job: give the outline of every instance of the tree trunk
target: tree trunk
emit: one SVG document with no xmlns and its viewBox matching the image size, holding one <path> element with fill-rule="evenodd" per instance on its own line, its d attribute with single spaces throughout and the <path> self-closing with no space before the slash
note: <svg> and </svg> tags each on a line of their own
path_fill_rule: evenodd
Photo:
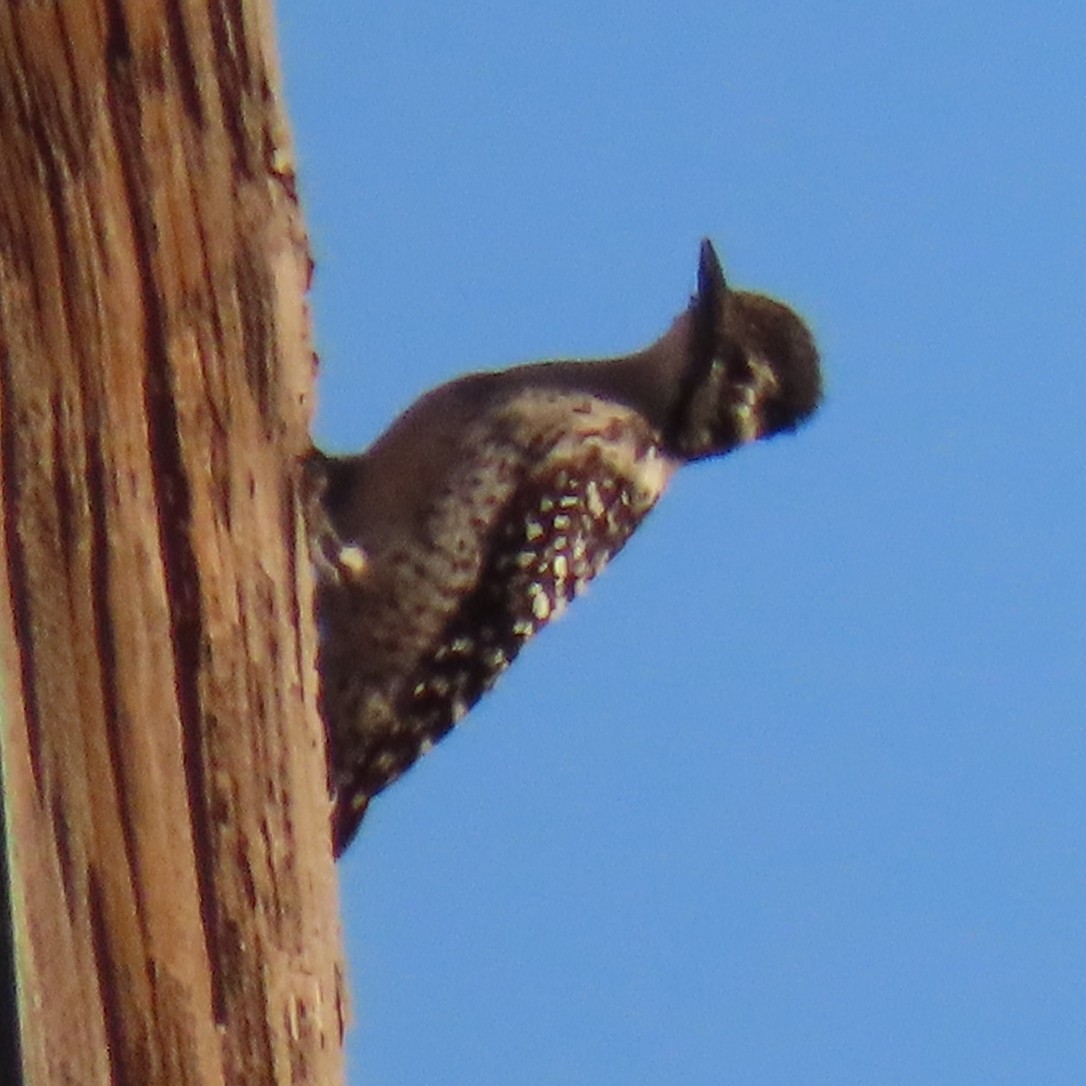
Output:
<svg viewBox="0 0 1086 1086">
<path fill-rule="evenodd" d="M 343 992 L 335 876 L 330 852 L 323 738 L 317 710 L 309 568 L 297 494 L 297 457 L 306 448 L 314 368 L 304 296 L 311 267 L 294 191 L 290 140 L 282 113 L 271 17 L 267 0 L 90 0 L 26 3 L 9 0 L 0 7 L 0 596 L 3 720 L 0 735 L 23 1069 L 30 1084 L 327 1084 L 342 1080 Z"/>
</svg>

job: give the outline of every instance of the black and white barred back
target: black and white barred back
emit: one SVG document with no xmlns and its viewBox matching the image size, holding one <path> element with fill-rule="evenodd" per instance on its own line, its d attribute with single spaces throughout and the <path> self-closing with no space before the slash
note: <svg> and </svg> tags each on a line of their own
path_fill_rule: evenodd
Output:
<svg viewBox="0 0 1086 1086">
<path fill-rule="evenodd" d="M 549 362 L 463 377 L 422 396 L 365 454 L 335 459 L 314 451 L 307 465 L 310 534 L 316 569 L 322 710 L 328 734 L 335 853 L 340 854 L 353 837 L 370 801 L 459 722 L 536 632 L 565 608 L 621 547 L 656 502 L 677 467 L 795 427 L 814 411 L 822 394 L 817 350 L 805 325 L 790 309 L 761 295 L 729 291 L 711 243 L 702 246 L 697 295 L 671 328 L 652 348 L 623 358 L 580 362 Z"/>
</svg>

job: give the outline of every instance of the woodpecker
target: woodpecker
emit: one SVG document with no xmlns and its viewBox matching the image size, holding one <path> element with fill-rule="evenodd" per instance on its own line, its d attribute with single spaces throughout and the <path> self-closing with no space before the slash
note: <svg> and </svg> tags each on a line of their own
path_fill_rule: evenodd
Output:
<svg viewBox="0 0 1086 1086">
<path fill-rule="evenodd" d="M 696 292 L 688 307 L 654 345 L 628 356 L 603 360 L 543 362 L 464 376 L 423 395 L 362 455 L 331 458 L 313 449 L 305 465 L 307 518 L 317 586 L 321 707 L 328 738 L 333 850 L 339 856 L 353 838 L 370 801 L 452 729 L 513 661 L 526 641 L 567 606 L 619 550 L 660 497 L 677 467 L 795 428 L 815 411 L 821 397 L 819 358 L 811 333 L 793 310 L 763 295 L 729 290 L 713 245 L 702 242 Z"/>
</svg>

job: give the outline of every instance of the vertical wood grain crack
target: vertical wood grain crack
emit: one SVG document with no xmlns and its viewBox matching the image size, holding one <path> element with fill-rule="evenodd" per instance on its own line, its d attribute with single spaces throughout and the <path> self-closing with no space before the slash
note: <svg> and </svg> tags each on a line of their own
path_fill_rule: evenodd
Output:
<svg viewBox="0 0 1086 1086">
<path fill-rule="evenodd" d="M 145 161 L 141 127 L 140 98 L 132 82 L 131 59 L 123 13 L 118 0 L 109 0 L 110 41 L 114 43 L 106 96 L 111 125 L 118 147 L 127 208 L 132 220 L 133 245 L 143 306 L 146 368 L 143 389 L 151 463 L 156 485 L 156 527 L 166 589 L 176 693 L 183 740 L 183 760 L 189 803 L 203 938 L 210 969 L 214 1020 L 224 1022 L 226 1011 L 218 949 L 219 916 L 213 880 L 212 833 L 206 802 L 208 775 L 200 723 L 199 669 L 202 622 L 192 587 L 199 584 L 199 569 L 189 536 L 191 525 L 191 496 L 180 443 L 179 423 L 171 380 L 163 311 L 151 255 L 155 247 L 155 227 L 142 198 L 149 190 L 148 179 L 138 174 Z"/>
</svg>

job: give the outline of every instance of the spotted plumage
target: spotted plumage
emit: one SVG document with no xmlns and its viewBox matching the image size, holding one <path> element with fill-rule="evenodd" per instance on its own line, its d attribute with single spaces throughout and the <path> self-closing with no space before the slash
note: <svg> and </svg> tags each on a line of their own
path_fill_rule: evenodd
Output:
<svg viewBox="0 0 1086 1086">
<path fill-rule="evenodd" d="M 738 445 L 794 427 L 814 410 L 820 397 L 818 358 L 811 336 L 793 311 L 763 296 L 729 291 L 712 247 L 703 244 L 697 295 L 665 336 L 644 352 L 613 360 L 544 363 L 464 377 L 425 395 L 360 457 L 331 458 L 314 451 L 307 464 L 309 519 L 317 581 L 322 709 L 328 733 L 334 846 L 338 855 L 353 837 L 370 800 L 450 731 L 515 658 L 525 642 L 569 604 L 620 548 L 663 492 L 673 472 L 685 462 L 730 451 Z"/>
</svg>

